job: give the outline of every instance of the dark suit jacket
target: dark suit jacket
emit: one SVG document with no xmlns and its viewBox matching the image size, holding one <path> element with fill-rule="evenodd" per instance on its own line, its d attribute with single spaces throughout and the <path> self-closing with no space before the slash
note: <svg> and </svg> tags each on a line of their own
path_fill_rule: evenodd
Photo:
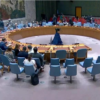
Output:
<svg viewBox="0 0 100 100">
<path fill-rule="evenodd" d="M 18 54 L 18 57 L 23 57 L 28 58 L 28 52 L 22 51 L 21 50 Z"/>
<path fill-rule="evenodd" d="M 19 50 L 18 49 L 14 49 L 15 53 L 15 56 L 18 56 Z"/>
<path fill-rule="evenodd" d="M 5 50 L 9 47 L 6 46 L 6 42 L 2 42 L 4 41 L 0 42 L 0 48 L 3 50 Z"/>
<path fill-rule="evenodd" d="M 42 54 L 36 53 L 31 53 L 33 58 L 39 58 L 41 65 L 42 67 L 43 65 L 43 59 L 41 55 Z"/>
</svg>

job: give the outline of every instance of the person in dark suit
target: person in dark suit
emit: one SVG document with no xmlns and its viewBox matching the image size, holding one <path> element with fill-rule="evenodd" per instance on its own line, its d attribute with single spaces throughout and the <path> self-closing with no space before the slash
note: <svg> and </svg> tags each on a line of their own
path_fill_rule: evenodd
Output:
<svg viewBox="0 0 100 100">
<path fill-rule="evenodd" d="M 19 44 L 16 44 L 14 51 L 15 51 L 15 56 L 17 57 L 19 52 L 20 46 Z"/>
<path fill-rule="evenodd" d="M 2 19 L 0 21 L 0 30 L 2 31 L 4 28 L 4 23 Z"/>
<path fill-rule="evenodd" d="M 27 60 L 28 56 L 28 52 L 26 52 L 26 47 L 24 45 L 23 50 L 24 51 L 20 51 L 18 54 L 18 57 L 25 57 Z"/>
<path fill-rule="evenodd" d="M 73 26 L 73 22 L 71 18 L 69 19 L 69 23 L 72 27 Z"/>
<path fill-rule="evenodd" d="M 2 38 L 2 41 L 0 43 L 0 48 L 5 51 L 6 50 L 9 48 L 6 46 L 7 42 L 6 43 L 6 38 Z"/>
<path fill-rule="evenodd" d="M 38 53 L 38 48 L 36 47 L 33 48 L 34 52 L 35 53 L 31 53 L 32 57 L 35 58 L 39 58 L 41 65 L 40 67 L 43 68 L 43 59 L 41 55 L 41 54 Z M 38 66 L 37 65 L 37 67 L 38 67 Z"/>
<path fill-rule="evenodd" d="M 54 15 L 52 21 L 54 26 L 55 25 L 57 24 L 57 19 L 56 15 Z"/>
<path fill-rule="evenodd" d="M 63 45 L 63 43 L 61 39 L 60 34 L 57 32 L 61 30 L 58 28 L 54 29 L 56 30 L 55 36 L 54 37 L 51 43 L 51 44 L 56 45 Z"/>
</svg>

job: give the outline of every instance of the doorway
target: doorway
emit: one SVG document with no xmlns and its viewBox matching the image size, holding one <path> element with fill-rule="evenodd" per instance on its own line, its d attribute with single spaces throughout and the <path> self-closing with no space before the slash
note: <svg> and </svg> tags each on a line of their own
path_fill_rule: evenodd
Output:
<svg viewBox="0 0 100 100">
<path fill-rule="evenodd" d="M 75 15 L 79 18 L 81 18 L 82 14 L 82 7 L 76 7 L 75 11 Z"/>
</svg>

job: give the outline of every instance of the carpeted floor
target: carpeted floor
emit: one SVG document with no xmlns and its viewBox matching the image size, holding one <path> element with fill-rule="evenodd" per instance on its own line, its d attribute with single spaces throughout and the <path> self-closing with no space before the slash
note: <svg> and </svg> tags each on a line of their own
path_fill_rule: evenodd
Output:
<svg viewBox="0 0 100 100">
<path fill-rule="evenodd" d="M 24 73 L 20 75 L 19 74 L 20 79 L 18 82 L 16 79 L 16 75 L 13 74 L 6 71 L 3 76 L 0 73 L 0 100 L 99 100 L 100 96 L 99 97 L 100 91 L 100 75 L 97 75 L 96 78 L 96 82 L 92 81 L 92 78 L 90 74 L 89 73 L 85 74 L 84 71 L 85 70 L 78 65 L 77 66 L 77 76 L 73 77 L 73 81 L 71 84 L 69 81 L 69 77 L 65 78 L 63 77 L 65 76 L 64 71 L 64 67 L 63 69 L 61 65 L 61 70 L 62 74 L 61 76 L 57 78 L 57 83 L 55 84 L 53 80 L 54 80 L 54 78 L 49 76 L 49 64 L 46 64 L 45 67 L 45 71 L 39 75 L 40 82 L 39 85 L 35 86 L 31 85 L 30 82 L 30 77 L 26 78 Z M 93 50 L 88 53 L 88 57 L 92 56 L 95 60 L 96 59 L 100 52 L 100 45 L 99 40 L 92 39 L 92 38 L 76 36 L 68 36 L 67 34 L 66 38 L 67 36 L 66 43 L 69 38 L 69 43 L 71 43 L 70 40 L 73 41 L 74 41 L 74 37 L 79 43 L 84 43 L 92 48 Z M 50 41 L 50 39 L 47 40 Z M 41 43 L 42 39 L 40 42 Z"/>
</svg>

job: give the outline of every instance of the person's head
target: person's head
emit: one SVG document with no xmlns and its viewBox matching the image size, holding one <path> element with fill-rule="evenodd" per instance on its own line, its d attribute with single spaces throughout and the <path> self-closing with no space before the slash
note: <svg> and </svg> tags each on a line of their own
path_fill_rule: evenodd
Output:
<svg viewBox="0 0 100 100">
<path fill-rule="evenodd" d="M 12 47 L 10 45 L 7 49 L 7 52 L 12 52 Z"/>
<path fill-rule="evenodd" d="M 28 45 L 28 49 L 31 50 L 32 48 L 32 46 L 30 45 Z"/>
<path fill-rule="evenodd" d="M 6 42 L 6 38 L 2 38 L 2 41 L 5 42 Z"/>
<path fill-rule="evenodd" d="M 53 16 L 55 17 L 57 15 L 54 14 Z"/>
<path fill-rule="evenodd" d="M 34 53 L 37 53 L 38 49 L 37 47 L 34 47 Z"/>
<path fill-rule="evenodd" d="M 23 50 L 24 51 L 26 51 L 26 47 L 24 45 Z"/>
<path fill-rule="evenodd" d="M 28 59 L 27 57 L 28 61 L 31 61 L 32 57 L 32 55 L 30 54 L 28 54 Z"/>
<path fill-rule="evenodd" d="M 18 44 L 16 44 L 15 49 L 19 49 L 20 45 Z"/>
</svg>

